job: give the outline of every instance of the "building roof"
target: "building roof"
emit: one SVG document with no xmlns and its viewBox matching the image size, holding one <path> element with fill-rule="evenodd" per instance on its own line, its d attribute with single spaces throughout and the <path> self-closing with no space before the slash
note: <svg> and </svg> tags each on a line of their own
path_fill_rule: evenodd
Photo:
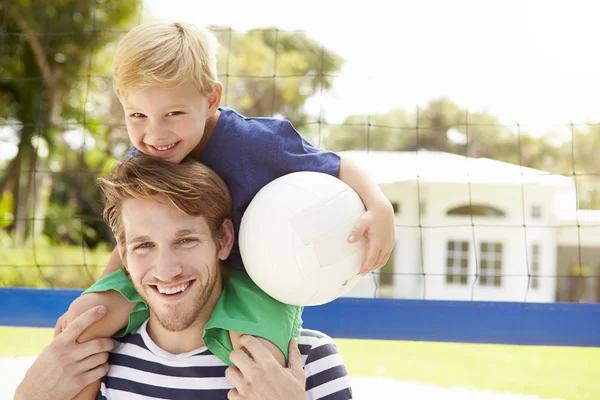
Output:
<svg viewBox="0 0 600 400">
<path fill-rule="evenodd" d="M 424 151 L 414 152 L 376 151 L 360 151 L 346 151 L 337 153 L 352 160 L 362 167 L 378 184 L 404 182 L 410 181 L 452 183 L 481 183 L 512 184 L 535 183 L 543 185 L 569 187 L 575 185 L 572 178 L 554 174 L 501 161 L 485 158 L 472 158 L 449 153 Z"/>
</svg>

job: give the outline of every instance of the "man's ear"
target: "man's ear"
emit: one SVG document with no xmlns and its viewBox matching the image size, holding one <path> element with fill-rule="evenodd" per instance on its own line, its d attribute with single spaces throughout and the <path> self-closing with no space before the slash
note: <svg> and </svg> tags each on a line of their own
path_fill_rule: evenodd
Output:
<svg viewBox="0 0 600 400">
<path fill-rule="evenodd" d="M 234 230 L 232 222 L 230 219 L 225 219 L 221 227 L 223 234 L 219 240 L 219 245 L 218 258 L 223 261 L 227 259 L 229 255 L 233 245 L 234 237 Z"/>
</svg>

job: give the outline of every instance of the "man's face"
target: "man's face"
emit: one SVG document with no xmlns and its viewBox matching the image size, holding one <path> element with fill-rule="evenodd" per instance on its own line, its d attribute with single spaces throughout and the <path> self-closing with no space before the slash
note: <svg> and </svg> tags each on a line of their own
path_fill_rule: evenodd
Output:
<svg viewBox="0 0 600 400">
<path fill-rule="evenodd" d="M 205 127 L 208 119 L 214 112 L 215 106 L 211 109 L 210 105 L 215 103 L 218 89 L 208 98 L 199 94 L 190 84 L 177 88 L 162 88 L 158 87 L 145 89 L 133 92 L 123 101 L 123 106 L 125 115 L 128 134 L 133 145 L 143 153 L 163 158 L 169 161 L 178 163 L 190 153 L 195 154 L 205 133 Z"/>
<path fill-rule="evenodd" d="M 228 248 L 219 249 L 213 238 L 208 225 L 204 217 L 192 217 L 178 210 L 166 199 L 157 198 L 152 200 L 142 199 L 129 199 L 124 202 L 122 210 L 122 218 L 126 241 L 123 245 L 126 249 L 127 270 L 136 289 L 149 306 L 151 313 L 166 330 L 179 331 L 186 329 L 204 312 L 209 317 L 221 291 L 221 280 L 219 262 L 228 256 Z"/>
</svg>

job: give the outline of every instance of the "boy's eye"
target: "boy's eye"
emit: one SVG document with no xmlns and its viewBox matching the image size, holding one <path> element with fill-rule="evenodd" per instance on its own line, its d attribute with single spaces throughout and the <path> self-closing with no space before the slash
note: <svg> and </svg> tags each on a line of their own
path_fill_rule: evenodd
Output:
<svg viewBox="0 0 600 400">
<path fill-rule="evenodd" d="M 140 113 L 132 113 L 130 116 L 134 118 L 141 118 L 145 117 L 145 115 Z"/>
<path fill-rule="evenodd" d="M 183 112 L 179 111 L 173 111 L 168 113 L 167 112 L 167 116 L 175 116 L 184 114 Z"/>
</svg>

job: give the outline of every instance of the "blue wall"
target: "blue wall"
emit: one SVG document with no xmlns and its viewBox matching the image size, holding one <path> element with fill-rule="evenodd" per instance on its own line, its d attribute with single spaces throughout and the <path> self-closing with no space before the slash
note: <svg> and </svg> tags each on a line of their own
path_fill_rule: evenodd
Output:
<svg viewBox="0 0 600 400">
<path fill-rule="evenodd" d="M 431 341 L 537 345 L 588 346 L 600 347 L 600 304 L 480 302 L 342 298 L 326 305 L 304 308 L 304 327 L 322 331 L 335 338 Z M 0 326 L 54 327 L 57 318 L 67 310 L 68 306 L 81 292 L 77 290 L 64 290 L 13 288 L 0 288 Z"/>
</svg>

